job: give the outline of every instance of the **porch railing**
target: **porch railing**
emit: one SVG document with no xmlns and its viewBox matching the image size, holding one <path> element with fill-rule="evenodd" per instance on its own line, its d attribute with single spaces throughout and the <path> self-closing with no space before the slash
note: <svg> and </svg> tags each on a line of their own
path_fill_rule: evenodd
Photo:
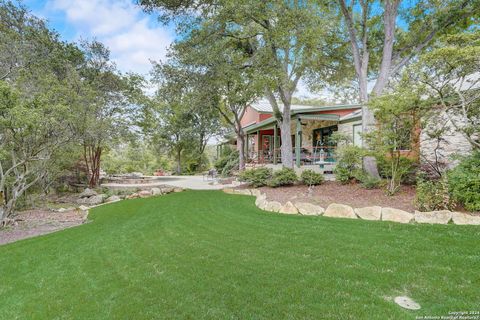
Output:
<svg viewBox="0 0 480 320">
<path fill-rule="evenodd" d="M 313 165 L 317 164 L 332 163 L 336 162 L 335 156 L 335 152 L 336 146 L 321 146 L 317 147 L 301 147 L 300 154 L 300 161 L 303 165 L 307 164 L 311 164 Z M 271 151 L 269 150 L 261 150 L 254 152 L 248 153 L 248 162 L 258 164 L 269 164 L 276 163 L 281 164 L 281 148 L 276 148 Z M 292 154 L 294 161 L 296 156 L 295 154 L 295 150 L 292 150 Z"/>
</svg>

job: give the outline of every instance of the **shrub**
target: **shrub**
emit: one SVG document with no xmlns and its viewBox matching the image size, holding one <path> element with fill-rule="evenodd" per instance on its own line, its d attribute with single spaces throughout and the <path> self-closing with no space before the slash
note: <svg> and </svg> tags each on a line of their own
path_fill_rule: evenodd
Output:
<svg viewBox="0 0 480 320">
<path fill-rule="evenodd" d="M 359 181 L 361 182 L 361 186 L 366 189 L 375 189 L 379 188 L 382 184 L 382 180 L 368 174 L 368 173 L 359 170 L 356 175 L 355 178 Z"/>
<path fill-rule="evenodd" d="M 334 171 L 336 179 L 342 183 L 346 183 L 353 179 L 358 174 L 358 170 L 361 170 L 362 163 L 362 159 L 365 154 L 365 150 L 359 147 L 351 145 L 347 145 L 341 147 L 337 149 L 336 158 L 337 156 L 337 163 L 336 167 Z"/>
<path fill-rule="evenodd" d="M 393 171 L 396 176 L 395 178 L 401 183 L 409 183 L 413 184 L 416 182 L 414 161 L 404 156 L 400 156 L 398 160 L 398 165 L 396 170 L 392 170 L 392 164 L 393 159 L 383 156 L 377 156 L 377 163 L 380 176 L 386 179 L 392 179 L 392 171 Z"/>
<path fill-rule="evenodd" d="M 322 174 L 316 172 L 310 169 L 307 169 L 302 172 L 300 177 L 303 184 L 308 185 L 319 185 L 323 182 L 324 178 Z"/>
<path fill-rule="evenodd" d="M 449 193 L 447 180 L 443 178 L 439 180 L 425 180 L 422 178 L 417 179 L 416 195 L 415 204 L 417 208 L 421 211 L 449 210 L 455 207 L 455 204 Z"/>
<path fill-rule="evenodd" d="M 268 185 L 272 187 L 276 187 L 289 185 L 293 185 L 298 179 L 298 178 L 293 168 L 285 168 L 285 167 L 280 170 L 274 172 L 271 179 L 268 181 Z"/>
<path fill-rule="evenodd" d="M 219 173 L 223 176 L 227 176 L 231 175 L 234 170 L 238 170 L 239 162 L 239 154 L 237 150 L 233 150 L 229 148 L 226 148 L 223 152 L 222 154 L 217 160 L 214 165 L 214 166 Z"/>
<path fill-rule="evenodd" d="M 246 182 L 254 187 L 259 187 L 267 185 L 267 182 L 271 179 L 272 175 L 272 169 L 266 168 L 259 168 L 257 169 L 252 169 L 243 171 L 239 176 L 240 181 L 242 181 Z"/>
<path fill-rule="evenodd" d="M 457 167 L 456 167 L 448 173 L 448 179 L 449 189 L 454 199 L 459 203 L 465 206 L 466 209 L 472 211 L 480 211 L 480 152 L 476 151 L 471 156 L 463 158 Z"/>
</svg>

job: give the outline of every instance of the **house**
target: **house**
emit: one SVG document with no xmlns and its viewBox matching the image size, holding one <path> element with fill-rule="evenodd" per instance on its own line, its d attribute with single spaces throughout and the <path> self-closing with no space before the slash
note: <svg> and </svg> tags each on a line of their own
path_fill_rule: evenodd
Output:
<svg viewBox="0 0 480 320">
<path fill-rule="evenodd" d="M 362 142 L 361 134 L 362 130 L 361 119 L 361 106 L 357 104 L 345 105 L 315 106 L 291 105 L 291 132 L 295 165 L 300 171 L 307 168 L 322 172 L 332 171 L 335 165 L 335 159 L 334 152 L 337 145 L 329 139 L 335 131 L 349 136 L 354 144 L 361 146 Z M 281 143 L 280 130 L 274 117 L 271 105 L 265 101 L 259 101 L 248 106 L 242 118 L 241 123 L 246 135 L 246 146 L 247 165 L 253 166 L 259 164 L 274 168 L 281 167 L 280 147 Z"/>
</svg>

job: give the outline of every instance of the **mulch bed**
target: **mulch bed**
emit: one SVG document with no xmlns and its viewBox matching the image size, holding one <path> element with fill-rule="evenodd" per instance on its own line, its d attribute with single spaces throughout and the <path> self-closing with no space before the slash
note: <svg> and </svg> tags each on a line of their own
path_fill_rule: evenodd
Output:
<svg viewBox="0 0 480 320">
<path fill-rule="evenodd" d="M 260 188 L 262 192 L 267 194 L 267 199 L 271 201 L 277 201 L 284 203 L 288 201 L 297 202 L 309 202 L 317 204 L 325 208 L 332 203 L 346 204 L 357 208 L 377 205 L 383 207 L 391 207 L 404 210 L 410 212 L 414 212 L 415 208 L 414 204 L 415 190 L 414 186 L 402 186 L 400 191 L 393 196 L 386 196 L 384 189 L 374 189 L 368 190 L 363 188 L 358 184 L 342 184 L 338 182 L 328 181 L 320 185 L 309 188 L 303 185 L 276 188 L 264 187 Z"/>
<path fill-rule="evenodd" d="M 48 210 L 27 210 L 19 213 L 15 218 L 17 221 L 16 225 L 10 225 L 0 230 L 0 245 L 23 239 L 45 234 L 71 227 L 79 225 L 85 222 L 85 218 L 86 212 L 74 210 L 63 212 L 56 212 Z"/>
</svg>

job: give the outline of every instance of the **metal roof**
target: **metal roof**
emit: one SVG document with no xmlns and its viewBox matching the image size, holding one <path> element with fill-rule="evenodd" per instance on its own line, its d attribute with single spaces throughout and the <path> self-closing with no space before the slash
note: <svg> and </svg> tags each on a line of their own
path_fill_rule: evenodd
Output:
<svg viewBox="0 0 480 320">
<path fill-rule="evenodd" d="M 314 106 L 300 105 L 292 104 L 291 107 L 292 114 L 297 113 L 313 112 L 317 111 L 332 110 L 336 110 L 356 108 L 360 108 L 362 106 L 359 104 L 331 105 L 321 106 Z M 267 100 L 261 100 L 249 105 L 254 109 L 261 113 L 273 113 L 273 109 L 271 105 Z M 279 103 L 280 112 L 283 110 L 283 104 Z"/>
</svg>

